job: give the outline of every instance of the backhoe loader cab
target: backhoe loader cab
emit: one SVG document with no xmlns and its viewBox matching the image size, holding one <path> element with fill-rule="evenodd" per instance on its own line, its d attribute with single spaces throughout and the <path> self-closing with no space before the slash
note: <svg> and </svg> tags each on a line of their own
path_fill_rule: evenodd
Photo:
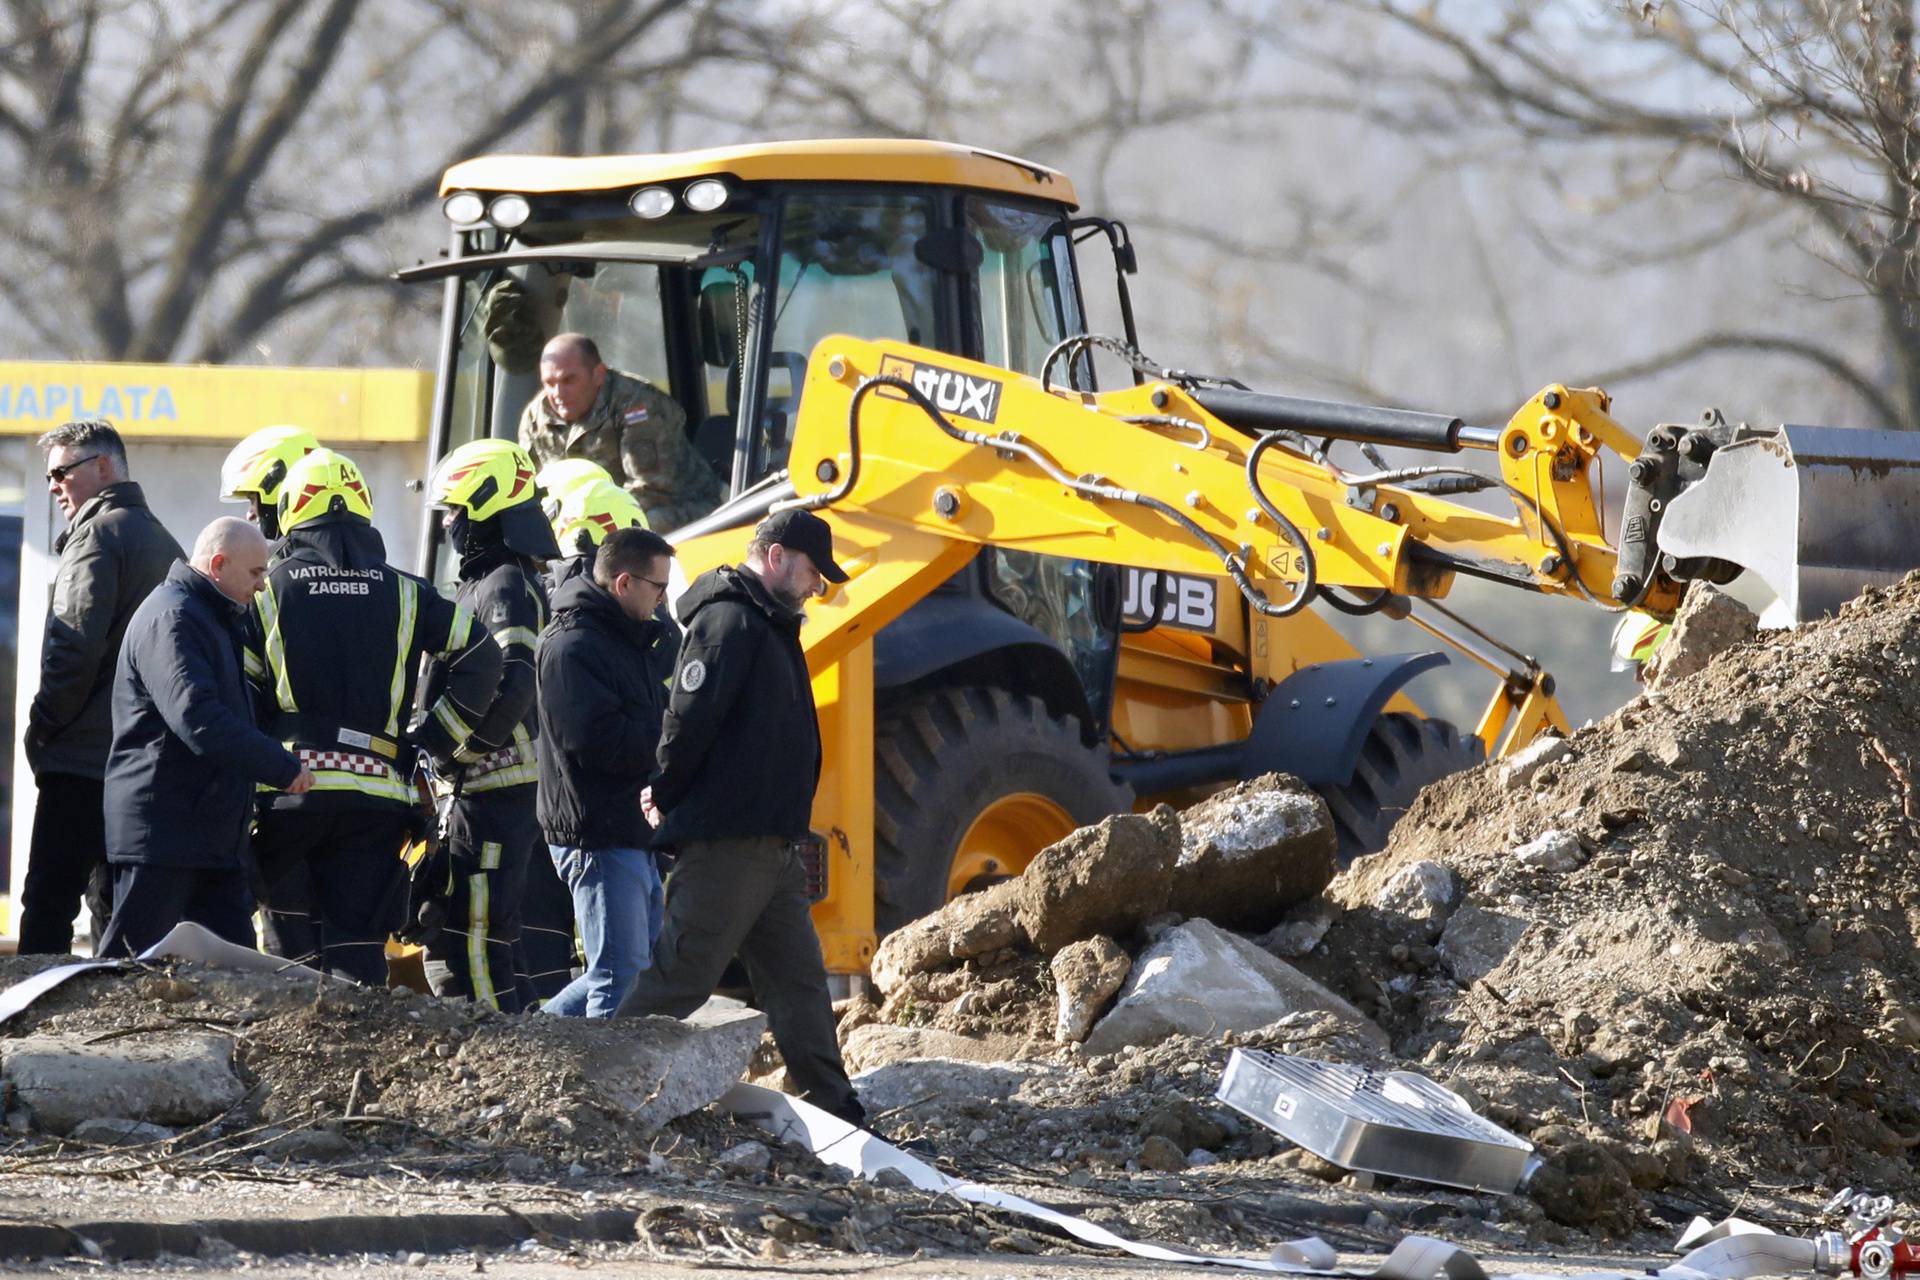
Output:
<svg viewBox="0 0 1920 1280">
<path fill-rule="evenodd" d="M 923 349 L 882 366 L 954 421 L 985 432 L 1016 426 L 1006 373 L 1036 376 L 1061 340 L 1086 331 L 1074 241 L 1103 235 L 1114 253 L 1129 341 L 1131 247 L 1120 224 L 1075 216 L 1076 194 L 1062 173 L 1003 155 L 926 141 L 775 143 L 677 154 L 580 158 L 497 156 L 455 165 L 441 185 L 453 239 L 446 258 L 400 273 L 404 280 L 446 279 L 435 457 L 477 436 L 509 437 L 537 395 L 540 344 L 569 330 L 593 337 L 609 366 L 646 378 L 678 402 L 695 450 L 725 483 L 724 503 L 676 531 L 677 582 L 741 557 L 752 526 L 777 503 L 834 479 L 831 459 L 790 475 L 789 456 L 809 398 L 837 392 L 815 352 L 837 333 Z M 1373 847 L 1420 783 L 1478 758 L 1478 743 L 1416 716 L 1399 687 L 1437 654 L 1363 660 L 1311 610 L 1278 620 L 1252 616 L 1226 577 L 1049 553 L 1049 534 L 1022 521 L 1024 495 L 998 514 L 998 535 L 959 543 L 868 520 L 857 504 L 825 512 L 851 549 L 855 583 L 817 608 L 805 633 L 828 754 L 814 826 L 828 837 L 815 913 L 830 968 L 864 970 L 876 936 L 964 890 L 1020 871 L 1035 852 L 1082 824 L 1152 796 L 1189 794 L 1271 767 L 1290 767 L 1323 787 L 1352 847 Z M 1252 735 L 1258 706 L 1274 685 L 1308 668 L 1323 671 L 1312 709 L 1288 734 Z M 1083 353 L 1052 370 L 1053 386 L 1093 393 L 1091 362 Z M 445 574 L 436 526 L 422 528 L 425 568 Z M 1183 487 L 1177 462 L 1162 479 L 1176 497 Z M 985 495 L 951 495 L 952 511 Z"/>
</svg>

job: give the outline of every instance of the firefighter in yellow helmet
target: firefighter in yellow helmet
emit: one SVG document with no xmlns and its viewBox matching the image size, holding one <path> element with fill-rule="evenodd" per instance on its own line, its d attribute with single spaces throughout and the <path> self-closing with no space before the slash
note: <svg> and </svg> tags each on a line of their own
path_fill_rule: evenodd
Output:
<svg viewBox="0 0 1920 1280">
<path fill-rule="evenodd" d="M 245 664 L 266 708 L 261 726 L 292 749 L 315 774 L 315 786 L 301 796 L 274 795 L 259 820 L 253 849 L 269 891 L 267 911 L 279 914 L 271 886 L 304 883 L 322 967 L 373 986 L 386 983 L 385 940 L 402 922 L 407 884 L 400 851 L 415 817 L 412 775 L 417 750 L 450 769 L 478 758 L 473 726 L 491 702 L 501 674 L 500 650 L 487 630 L 425 582 L 388 564 L 382 539 L 372 525 L 372 496 L 354 462 L 322 447 L 293 462 L 279 488 L 277 514 L 284 545 L 255 604 L 258 639 L 249 646 Z M 416 725 L 407 723 L 423 656 L 443 658 L 449 673 Z"/>
<path fill-rule="evenodd" d="M 319 440 L 305 429 L 291 424 L 264 427 L 246 436 L 230 450 L 220 469 L 220 495 L 223 501 L 248 503 L 250 518 L 260 525 L 262 532 L 270 541 L 281 537 L 277 506 L 280 487 L 292 465 L 321 446 Z"/>
<path fill-rule="evenodd" d="M 1612 634 L 1612 670 L 1617 671 L 1633 670 L 1636 680 L 1645 681 L 1647 667 L 1671 633 L 1671 624 L 1636 610 L 1631 610 L 1622 615 Z"/>
<path fill-rule="evenodd" d="M 425 884 L 416 876 L 416 892 L 442 899 L 442 929 L 426 939 L 427 977 L 437 995 L 467 998 L 511 1013 L 567 984 L 570 956 L 562 952 L 557 972 L 532 975 L 521 937 L 528 878 L 534 857 L 549 865 L 535 812 L 537 779 L 534 649 L 550 612 L 539 570 L 559 552 L 541 507 L 532 461 L 518 445 L 502 439 L 480 439 L 457 448 L 442 461 L 429 484 L 428 503 L 443 510 L 449 545 L 458 555 L 456 602 L 488 629 L 503 655 L 502 677 L 491 701 L 473 723 L 472 748 L 479 758 L 440 772 L 436 787 L 449 797 L 440 844 L 445 865 Z M 430 695 L 443 677 L 443 663 L 433 663 L 426 678 Z M 571 951 L 571 909 L 559 918 Z M 536 927 L 552 929 L 554 922 L 541 915 Z"/>
<path fill-rule="evenodd" d="M 549 501 L 548 512 L 562 559 L 555 564 L 550 586 L 555 588 L 577 573 L 590 571 L 595 549 L 616 529 L 630 527 L 649 528 L 647 518 L 636 500 L 625 489 L 609 480 L 594 480 L 574 487 L 556 503 Z"/>
<path fill-rule="evenodd" d="M 545 495 L 546 509 L 550 519 L 557 504 L 575 491 L 597 481 L 614 482 L 611 473 L 598 463 L 586 458 L 563 458 L 547 463 L 536 475 L 536 483 Z"/>
</svg>

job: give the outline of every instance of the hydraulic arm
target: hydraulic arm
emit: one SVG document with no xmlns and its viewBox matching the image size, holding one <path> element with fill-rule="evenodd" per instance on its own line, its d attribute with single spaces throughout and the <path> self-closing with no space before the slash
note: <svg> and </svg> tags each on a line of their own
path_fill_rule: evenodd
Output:
<svg viewBox="0 0 1920 1280">
<path fill-rule="evenodd" d="M 897 590 L 865 591 L 858 578 L 889 563 L 889 539 L 1021 548 L 1050 555 L 1231 580 L 1252 617 L 1286 618 L 1318 594 L 1353 612 L 1392 608 L 1500 674 L 1502 684 L 1479 728 L 1490 745 L 1514 749 L 1546 724 L 1564 726 L 1546 673 L 1457 616 L 1413 601 L 1442 599 L 1461 573 L 1613 606 L 1617 556 L 1603 533 L 1596 480 L 1601 449 L 1635 457 L 1639 442 L 1609 416 L 1604 392 L 1550 386 L 1499 428 L 1478 428 L 1436 415 L 1362 408 L 1161 380 L 1097 396 L 1047 387 L 1040 380 L 897 343 L 872 343 L 836 335 L 813 352 L 789 466 L 799 504 L 830 510 L 855 545 L 852 584 L 823 614 L 812 660 L 820 667 L 837 658 L 835 638 L 870 634 L 883 619 L 860 620 L 862 599 L 895 612 L 904 606 Z M 1497 476 L 1451 463 L 1347 472 L 1327 457 L 1329 438 L 1439 450 L 1481 449 L 1497 455 Z M 1679 585 L 1661 580 L 1642 596 L 1652 608 L 1671 608 Z M 1489 493 L 1509 510 L 1484 511 L 1455 499 Z"/>
</svg>

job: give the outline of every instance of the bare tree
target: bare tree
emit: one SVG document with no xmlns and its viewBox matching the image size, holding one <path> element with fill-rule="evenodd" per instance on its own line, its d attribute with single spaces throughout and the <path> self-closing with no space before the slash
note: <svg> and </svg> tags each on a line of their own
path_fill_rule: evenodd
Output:
<svg viewBox="0 0 1920 1280">
<path fill-rule="evenodd" d="M 13 241 L 10 270 L 0 276 L 0 311 L 26 339 L 15 346 L 69 358 L 221 361 L 244 357 L 287 319 L 346 296 L 385 290 L 395 256 L 377 234 L 429 206 L 444 164 L 518 139 L 534 140 L 542 120 L 576 144 L 590 112 L 615 86 L 651 84 L 722 53 L 732 20 L 729 0 L 592 0 L 588 3 L 320 0 L 90 0 L 58 5 L 12 0 L 0 38 L 0 154 L 23 179 L 1 197 Z"/>
<path fill-rule="evenodd" d="M 1617 0 L 1598 13 L 1530 0 L 1465 4 L 1381 0 L 1341 0 L 1344 8 L 1378 23 L 1378 39 L 1360 51 L 1317 44 L 1267 13 L 1263 29 L 1276 44 L 1339 72 L 1353 88 L 1352 110 L 1463 163 L 1483 162 L 1488 137 L 1517 140 L 1546 212 L 1526 211 L 1539 244 L 1590 277 L 1701 259 L 1750 234 L 1789 235 L 1816 268 L 1780 290 L 1794 304 L 1816 300 L 1870 307 L 1878 340 L 1867 350 L 1835 339 L 1835 317 L 1807 304 L 1783 308 L 1764 324 L 1742 315 L 1719 315 L 1689 332 L 1659 332 L 1659 347 L 1591 370 L 1597 380 L 1628 381 L 1719 355 L 1744 354 L 1801 362 L 1849 392 L 1884 426 L 1920 424 L 1920 96 L 1916 91 L 1916 22 L 1912 0 Z M 1753 270 L 1755 258 L 1730 256 L 1734 270 Z"/>
</svg>

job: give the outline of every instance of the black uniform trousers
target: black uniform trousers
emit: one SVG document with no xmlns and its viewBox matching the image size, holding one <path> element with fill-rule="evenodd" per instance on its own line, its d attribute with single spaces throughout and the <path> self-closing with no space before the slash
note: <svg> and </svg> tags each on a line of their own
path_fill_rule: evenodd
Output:
<svg viewBox="0 0 1920 1280">
<path fill-rule="evenodd" d="M 260 910 L 260 941 L 267 954 L 318 966 L 320 960 L 318 935 L 311 912 L 310 872 L 305 860 L 290 857 L 283 849 L 276 861 L 274 878 L 269 880 L 259 858 L 257 834 L 249 850 L 249 879 Z M 263 817 L 271 810 L 263 808 L 259 815 Z"/>
<path fill-rule="evenodd" d="M 822 955 L 810 915 L 804 871 L 795 846 L 778 836 L 683 843 L 666 889 L 666 917 L 651 967 L 641 973 L 619 1007 L 616 1016 L 687 1016 L 706 1002 L 736 953 L 746 971 L 757 1004 L 766 1015 L 789 1076 L 803 1098 L 856 1125 L 865 1123 L 865 1112 L 848 1079 L 840 1055 Z"/>
<path fill-rule="evenodd" d="M 386 939 L 401 925 L 406 907 L 407 871 L 400 855 L 413 815 L 406 807 L 389 807 L 273 809 L 262 815 L 255 829 L 253 852 L 264 882 L 270 886 L 298 875 L 294 868 L 305 866 L 307 902 L 321 968 L 368 985 L 387 986 Z"/>
<path fill-rule="evenodd" d="M 106 862 L 104 826 L 104 785 L 101 779 L 50 771 L 36 776 L 37 797 L 21 903 L 18 954 L 64 954 L 72 951 L 74 921 L 84 900 L 90 917 L 91 937 L 97 947 L 112 910 L 113 892 L 112 873 Z"/>
<path fill-rule="evenodd" d="M 506 1012 L 518 1012 L 523 1006 L 516 973 L 515 947 L 521 936 L 522 908 L 531 854 L 542 840 L 535 815 L 535 786 L 528 784 L 458 797 L 449 810 L 445 838 L 451 863 L 451 886 L 444 928 L 426 945 L 425 972 L 435 996 L 471 999 Z"/>
<path fill-rule="evenodd" d="M 520 937 L 516 952 L 516 969 L 523 1008 L 531 1009 L 539 1002 L 552 998 L 571 982 L 575 965 L 580 963 L 571 892 L 561 876 L 536 825 L 536 841 L 528 857 L 522 906 Z"/>
<path fill-rule="evenodd" d="M 153 865 L 118 864 L 113 866 L 114 905 L 111 919 L 100 940 L 96 954 L 107 958 L 138 956 L 183 921 L 199 924 L 228 942 L 254 950 L 256 944 L 252 918 L 253 900 L 242 868 L 197 868 Z"/>
</svg>

